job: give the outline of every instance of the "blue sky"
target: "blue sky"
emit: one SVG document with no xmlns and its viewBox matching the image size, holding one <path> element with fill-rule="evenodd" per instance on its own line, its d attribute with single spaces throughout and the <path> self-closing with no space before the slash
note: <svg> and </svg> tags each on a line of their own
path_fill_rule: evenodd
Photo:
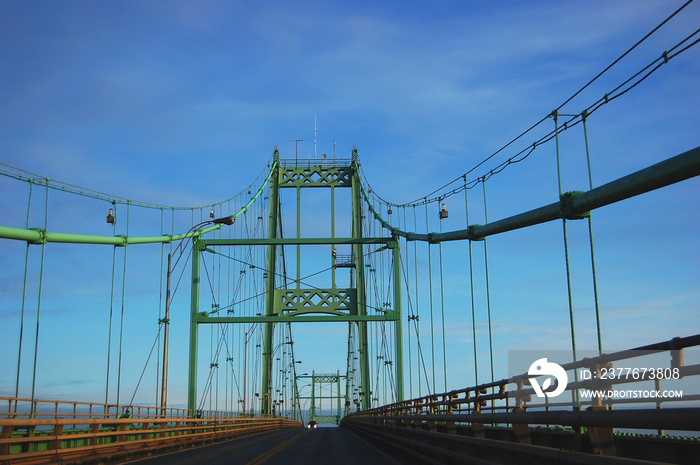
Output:
<svg viewBox="0 0 700 465">
<path fill-rule="evenodd" d="M 367 181 L 382 198 L 396 204 L 415 201 L 463 174 L 557 107 L 681 5 L 681 1 L 507 2 L 34 2 L 0 1 L 0 161 L 42 176 L 126 198 L 165 205 L 196 206 L 227 199 L 246 189 L 260 174 L 276 145 L 284 158 L 294 157 L 293 139 L 300 138 L 299 158 L 314 157 L 314 114 L 318 130 L 317 152 L 345 156 L 357 145 Z M 698 180 L 603 209 L 594 219 L 606 347 L 622 348 L 695 333 L 699 327 Z M 596 112 L 587 122 L 595 186 L 698 146 L 700 56 L 694 47 L 668 63 L 632 91 Z M 569 345 L 560 223 L 489 239 L 492 305 L 499 351 L 536 346 L 565 350 Z M 91 333 L 86 347 L 68 348 L 71 338 L 57 345 L 65 364 L 104 342 L 84 310 L 101 291 L 89 281 L 96 274 L 109 277 L 112 249 L 93 247 L 87 253 L 76 246 L 54 246 L 56 274 L 84 283 L 78 296 L 56 277 L 54 304 L 46 297 L 47 315 L 66 313 L 42 325 L 43 334 L 73 334 L 77 320 Z M 557 200 L 555 148 L 551 142 L 486 183 L 489 220 L 498 219 Z M 474 382 L 469 357 L 471 329 L 465 243 L 444 245 L 450 387 L 460 387 Z M 578 113 L 697 29 L 700 7 L 694 3 L 563 108 L 563 113 Z M 1 338 L 4 353 L 16 353 L 19 320 L 17 306 L 25 247 L 2 239 Z M 51 192 L 49 230 L 111 234 L 102 221 L 106 204 Z M 572 229 L 575 304 L 582 346 L 595 349 L 586 246 L 587 230 L 575 224 Z M 561 135 L 563 190 L 588 189 L 581 125 Z M 2 178 L 1 225 L 24 227 L 27 193 L 25 184 Z M 319 343 L 340 357 L 319 355 L 317 349 L 296 345 L 305 370 L 343 369 L 344 330 Z M 70 398 L 70 383 L 88 378 L 83 367 L 71 375 L 47 374 L 40 379 L 41 392 Z M 551 119 L 472 174 L 482 175 L 553 128 Z M 130 232 L 152 236 L 160 231 L 158 214 L 135 211 Z M 450 218 L 441 225 L 446 230 L 465 228 L 463 193 L 449 198 Z M 129 294 L 149 296 L 132 304 L 131 324 L 140 328 L 139 305 L 159 305 L 157 291 L 137 287 Z M 0 393 L 14 392 L 14 356 L 1 363 Z M 481 189 L 470 190 L 470 223 L 484 223 Z M 310 235 L 324 221 L 324 212 L 310 206 L 305 222 Z M 40 195 L 31 214 L 30 228 L 43 225 Z M 99 381 L 80 394 L 100 401 Z M 438 230 L 437 205 L 430 204 L 430 230 Z M 485 344 L 485 316 L 479 313 L 480 348 Z M 318 337 L 320 328 L 299 331 L 299 339 Z M 484 306 L 483 283 L 477 281 L 479 310 Z M 424 207 L 418 208 L 419 231 L 425 231 Z M 81 212 L 99 212 L 100 222 L 88 221 Z M 130 251 L 129 266 L 138 268 L 138 253 Z M 141 338 L 153 340 L 151 327 Z M 81 311 L 73 299 L 86 300 Z M 140 365 L 141 347 L 133 355 Z"/>
</svg>

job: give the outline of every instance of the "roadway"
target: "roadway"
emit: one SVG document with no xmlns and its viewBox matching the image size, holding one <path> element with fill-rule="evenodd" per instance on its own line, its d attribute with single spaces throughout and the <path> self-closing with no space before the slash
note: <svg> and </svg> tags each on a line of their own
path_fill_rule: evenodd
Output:
<svg viewBox="0 0 700 465">
<path fill-rule="evenodd" d="M 321 465 L 325 464 L 397 465 L 401 463 L 363 440 L 347 429 L 335 427 L 322 427 L 315 429 L 286 429 L 227 441 L 210 445 L 128 462 L 143 465 L 192 465 L 199 464 L 222 465 L 283 465 L 302 464 Z"/>
</svg>

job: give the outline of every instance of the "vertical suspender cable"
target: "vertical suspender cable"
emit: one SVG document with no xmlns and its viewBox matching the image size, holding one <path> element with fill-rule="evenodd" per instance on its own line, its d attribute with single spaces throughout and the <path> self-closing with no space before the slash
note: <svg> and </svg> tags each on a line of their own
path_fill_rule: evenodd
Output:
<svg viewBox="0 0 700 465">
<path fill-rule="evenodd" d="M 217 311 L 220 311 L 221 307 L 221 283 L 222 275 L 221 256 L 220 254 L 215 257 L 218 259 L 217 298 Z M 224 411 L 228 411 L 228 357 L 225 357 L 224 370 L 225 387 L 224 388 Z M 221 338 L 224 343 L 228 343 L 226 339 L 228 335 L 226 331 L 225 332 L 223 323 L 220 327 L 221 327 L 222 334 Z M 223 217 L 223 211 L 222 204 L 219 204 L 219 217 Z M 217 403 L 218 401 L 218 384 L 219 380 L 217 377 Z M 223 231 L 219 230 L 219 237 L 221 240 Z M 220 253 L 222 247 L 218 245 L 217 250 Z M 219 371 L 217 371 L 218 376 Z"/>
<path fill-rule="evenodd" d="M 219 253 L 214 257 L 218 260 L 217 293 L 217 311 L 219 311 L 221 306 L 221 280 L 222 276 L 221 265 L 221 256 L 220 254 L 221 250 L 221 246 L 217 246 L 216 249 Z M 219 208 L 219 218 L 223 217 L 222 205 L 220 203 Z M 223 230 L 219 229 L 218 234 L 219 232 L 219 239 L 221 239 Z"/>
<path fill-rule="evenodd" d="M 418 350 L 420 347 L 420 331 L 419 308 L 418 274 L 417 241 L 414 241 L 414 271 L 415 293 L 415 314 L 416 318 L 414 323 L 416 328 L 417 362 L 417 371 L 418 375 L 417 379 L 418 383 L 418 396 L 421 397 L 422 393 L 420 371 L 420 353 Z M 417 231 L 417 222 L 416 205 L 413 205 L 414 221 L 414 231 Z"/>
<path fill-rule="evenodd" d="M 391 370 L 388 369 L 388 363 L 392 360 L 387 339 L 386 330 L 386 322 L 380 322 L 381 334 L 381 349 L 380 353 L 384 356 L 383 363 L 383 374 L 384 384 L 383 393 L 384 399 L 381 405 L 387 405 L 390 401 L 388 396 L 387 383 L 387 378 Z M 391 293 L 391 286 L 392 280 L 388 279 L 388 284 L 385 283 L 385 277 L 391 266 L 388 259 L 385 259 L 385 254 L 380 254 L 380 264 L 379 271 L 381 275 L 380 295 L 381 311 L 383 314 L 389 307 L 389 300 Z M 376 230 L 374 235 L 378 235 L 382 228 L 377 219 L 375 223 Z M 383 293 L 386 288 L 386 294 Z"/>
<path fill-rule="evenodd" d="M 411 315 L 408 315 L 407 333 L 408 345 L 408 354 L 409 398 L 413 398 L 413 394 L 412 387 L 413 389 L 412 376 L 412 355 L 411 332 L 410 323 Z M 407 241 L 404 241 L 405 247 L 406 278 L 406 285 L 408 297 L 410 303 L 410 282 L 409 253 Z M 403 227 L 404 231 L 407 231 L 406 210 L 405 204 L 403 207 Z"/>
<path fill-rule="evenodd" d="M 212 312 L 214 312 L 218 315 L 220 307 L 220 294 L 221 290 L 220 281 L 220 270 L 221 262 L 219 253 L 212 256 L 212 282 L 211 286 L 212 298 Z M 220 371 L 218 365 L 220 356 L 213 362 L 217 364 L 216 370 L 215 409 L 218 412 Z M 217 337 L 219 341 L 218 343 L 219 347 L 224 343 L 226 335 L 224 330 L 224 326 L 221 324 L 217 325 L 220 333 Z M 220 240 L 222 237 L 222 230 L 220 229 L 214 232 L 214 238 L 216 238 L 217 232 Z M 222 217 L 221 205 L 219 205 L 219 212 L 217 217 Z M 216 251 L 220 251 L 220 247 L 215 247 Z M 214 286 L 216 286 L 216 293 L 214 290 Z M 217 268 L 217 259 L 218 261 L 218 271 Z M 215 210 L 216 206 L 211 208 Z M 226 368 L 226 363 L 223 364 Z"/>
<path fill-rule="evenodd" d="M 431 242 L 427 241 L 428 253 L 429 291 L 430 313 L 431 348 L 431 352 L 432 386 L 432 392 L 435 392 L 436 383 L 435 380 L 435 358 L 434 335 L 434 326 L 433 303 L 432 273 L 432 265 L 430 243 Z M 426 234 L 429 234 L 428 205 L 427 200 L 425 204 L 426 208 L 425 210 L 426 222 Z"/>
<path fill-rule="evenodd" d="M 572 344 L 573 360 L 577 361 L 576 351 L 575 334 L 574 317 L 572 291 L 568 244 L 567 225 L 565 217 L 563 220 L 563 231 L 565 258 L 568 299 L 569 312 L 570 318 L 571 340 Z M 553 115 L 555 126 L 556 156 L 557 166 L 557 176 L 559 193 L 560 197 L 562 194 L 561 171 L 559 142 L 558 131 L 558 112 L 554 110 Z M 571 391 L 574 395 L 578 391 Z"/>
<path fill-rule="evenodd" d="M 492 329 L 491 309 L 490 300 L 490 286 L 488 262 L 487 244 L 487 240 L 484 238 L 484 248 L 485 270 L 486 289 L 487 307 L 488 322 L 489 344 L 490 363 L 491 375 L 491 382 L 495 382 L 494 373 L 494 359 L 493 352 Z M 485 186 L 486 179 L 485 176 L 482 180 L 482 184 L 484 203 L 484 218 L 485 224 L 488 224 L 487 204 Z"/>
<path fill-rule="evenodd" d="M 116 251 L 117 247 L 116 244 L 113 248 L 112 273 L 111 278 L 110 304 L 109 315 L 107 349 L 106 373 L 105 396 L 105 414 L 107 414 L 109 399 L 110 367 L 111 365 L 111 343 L 112 333 L 113 315 L 114 293 L 115 274 L 116 262 Z M 116 203 L 112 201 L 115 213 L 115 219 L 112 225 L 113 229 L 113 235 L 115 235 L 116 230 L 116 226 L 119 216 L 116 211 Z"/>
<path fill-rule="evenodd" d="M 27 241 L 25 255 L 25 262 L 22 297 L 20 322 L 19 335 L 18 357 L 16 377 L 15 398 L 19 398 L 19 389 L 21 366 L 24 319 L 26 298 L 28 268 L 29 250 L 30 245 Z M 25 228 L 29 230 L 29 223 L 31 204 L 33 185 L 33 179 L 29 179 L 29 194 L 26 219 Z M 15 400 L 14 411 L 17 412 L 17 403 Z"/>
<path fill-rule="evenodd" d="M 476 320 L 475 303 L 474 290 L 473 267 L 472 241 L 468 240 L 469 262 L 470 291 L 471 299 L 472 326 L 473 334 L 473 347 L 474 367 L 475 385 L 479 385 L 478 376 L 477 344 L 476 327 Z M 466 175 L 464 176 L 465 184 L 465 206 L 466 220 L 467 228 L 469 225 L 468 192 L 467 179 Z"/>
<path fill-rule="evenodd" d="M 374 370 L 376 374 L 374 394 L 371 398 L 375 407 L 379 405 L 380 391 L 379 377 L 381 368 L 380 361 L 382 347 L 380 344 L 380 325 L 371 325 L 373 337 L 372 338 L 373 342 L 372 346 L 373 352 L 370 352 L 370 357 L 371 363 L 374 363 Z M 375 293 L 368 293 L 369 297 L 374 296 L 374 302 L 369 305 L 374 309 L 375 313 L 382 305 L 380 301 L 381 297 L 376 290 L 378 284 L 377 269 L 381 269 L 381 254 L 379 258 L 371 257 L 372 265 L 370 269 Z M 372 236 L 372 222 L 368 222 L 366 236 Z M 367 217 L 371 217 L 368 208 Z"/>
<path fill-rule="evenodd" d="M 568 246 L 567 223 L 566 218 L 562 218 L 563 230 L 566 274 L 570 323 L 573 361 L 577 360 L 573 304 L 570 267 Z M 560 197 L 562 194 L 561 171 L 559 142 L 558 131 L 558 112 L 554 110 L 553 115 L 555 126 L 556 156 L 557 166 L 557 176 L 559 193 Z M 571 391 L 573 403 L 578 407 L 578 390 L 575 389 Z M 578 381 L 578 372 L 574 369 L 574 375 L 575 381 Z"/>
<path fill-rule="evenodd" d="M 218 370 L 216 370 L 216 366 L 218 366 L 218 358 L 216 361 L 214 356 L 215 338 L 215 325 L 209 325 L 210 331 L 210 369 L 208 387 L 209 391 L 208 392 L 209 408 L 210 412 L 212 409 L 212 403 L 214 395 L 214 390 L 212 387 L 214 371 L 217 373 L 217 380 L 218 378 Z M 210 279 L 208 275 L 208 269 L 207 269 L 204 257 L 202 259 L 207 277 L 210 281 L 210 289 L 212 302 L 210 306 L 211 309 L 210 314 L 215 311 L 215 297 Z M 203 209 L 200 207 L 200 221 L 203 221 Z M 212 273 L 215 265 L 212 262 Z M 205 396 L 201 401 L 205 402 Z M 216 256 L 215 255 L 213 259 L 214 261 Z M 217 354 L 218 356 L 218 349 Z"/>
<path fill-rule="evenodd" d="M 227 316 L 229 316 L 232 308 L 227 306 L 232 304 L 231 298 L 232 284 L 232 268 L 233 260 L 227 260 L 226 288 Z M 227 406 L 227 410 L 231 412 L 235 411 L 236 404 L 234 404 L 234 383 L 232 382 L 230 390 L 230 406 Z M 231 359 L 229 364 L 227 364 L 227 383 L 228 381 L 228 370 L 230 367 L 232 381 L 235 377 L 235 364 L 233 359 Z M 230 344 L 232 348 L 236 347 L 234 346 L 235 329 L 230 332 Z M 227 207 L 229 215 L 231 213 L 231 201 L 229 198 Z M 232 235 L 232 228 L 228 228 L 228 239 L 231 239 Z M 239 331 L 241 325 L 235 325 Z M 229 248 L 230 251 L 233 248 Z"/>
<path fill-rule="evenodd" d="M 444 392 L 447 392 L 447 374 L 446 351 L 446 342 L 445 319 L 444 292 L 443 262 L 442 247 L 442 242 L 438 243 L 439 251 L 440 280 L 441 306 L 442 339 L 443 359 Z M 439 220 L 440 229 L 440 233 L 442 233 L 442 216 Z"/>
<path fill-rule="evenodd" d="M 209 403 L 208 410 L 212 411 L 212 377 L 214 370 L 214 325 L 209 325 L 210 333 L 210 354 L 209 358 L 210 362 L 210 368 L 207 381 L 205 384 L 205 389 L 201 396 L 200 409 L 204 410 L 204 406 L 208 399 Z M 202 261 L 208 278 L 208 270 L 203 256 Z M 199 221 L 203 222 L 203 210 L 200 206 L 200 217 Z M 212 303 L 210 306 L 213 312 L 213 303 L 214 297 L 212 293 Z M 193 246 L 194 248 L 194 241 Z M 210 288 L 211 290 L 211 283 Z"/>
<path fill-rule="evenodd" d="M 174 224 L 175 222 L 175 209 L 171 207 L 171 229 L 170 234 L 173 235 L 175 234 Z M 172 256 L 173 252 L 173 244 L 172 242 L 173 241 L 169 242 L 169 255 Z"/>
<path fill-rule="evenodd" d="M 174 220 L 175 214 L 175 209 L 171 207 L 171 235 L 174 235 L 174 228 L 175 218 Z M 169 243 L 169 252 L 172 256 L 173 249 L 173 245 L 172 241 L 170 242 Z"/>
<path fill-rule="evenodd" d="M 117 384 L 117 409 L 119 408 L 120 400 L 121 374 L 123 347 L 123 334 L 125 302 L 126 271 L 127 261 L 127 247 L 125 244 L 124 249 L 123 269 L 122 284 L 121 309 L 120 325 L 119 348 Z M 125 236 L 128 237 L 129 231 L 130 201 L 127 201 L 127 208 L 126 231 Z"/>
<path fill-rule="evenodd" d="M 232 297 L 233 287 L 233 260 L 227 260 L 227 296 L 226 300 L 227 304 L 227 312 L 226 316 L 231 316 L 233 308 L 233 302 Z M 235 325 L 230 334 L 230 344 L 233 349 L 235 345 L 236 330 L 238 330 L 239 337 L 242 325 Z M 231 386 L 230 399 L 231 406 L 229 411 L 235 411 L 238 404 L 234 403 L 234 387 L 232 382 Z M 231 374 L 232 378 L 235 378 L 235 371 L 238 360 L 231 360 Z M 231 239 L 233 232 L 233 224 L 228 230 L 228 238 Z M 229 198 L 228 205 L 228 212 L 231 213 L 231 201 Z M 232 257 L 235 247 L 229 247 L 230 253 Z M 239 348 L 238 354 L 240 354 L 240 343 Z"/>
<path fill-rule="evenodd" d="M 596 268 L 594 246 L 592 220 L 592 216 L 588 214 L 589 239 L 591 254 L 592 277 L 593 281 L 594 299 L 596 317 L 597 339 L 599 355 L 603 353 L 602 342 L 600 317 L 600 313 L 598 293 Z M 587 117 L 587 112 L 583 111 L 582 118 L 583 126 L 587 160 L 589 180 L 589 188 L 593 189 L 591 165 L 586 123 Z"/>
<path fill-rule="evenodd" d="M 164 249 L 165 245 L 164 241 L 161 245 L 160 267 L 159 290 L 159 303 L 158 316 L 159 324 L 161 324 L 163 317 L 163 275 Z M 157 353 L 156 362 L 155 405 L 159 405 L 159 399 L 158 399 L 160 391 L 159 386 L 160 381 L 159 377 L 160 371 L 160 330 L 156 337 Z M 164 234 L 164 212 L 163 207 L 160 207 L 161 216 L 160 227 L 160 233 L 162 237 Z"/>
<path fill-rule="evenodd" d="M 35 413 L 35 405 L 34 401 L 35 397 L 36 379 L 38 352 L 40 321 L 41 299 L 42 295 L 45 248 L 45 240 L 42 244 L 41 258 L 38 293 L 36 325 L 33 369 L 32 380 L 31 397 L 30 418 L 34 418 Z M 49 179 L 45 179 L 46 194 L 45 199 L 44 231 L 48 229 L 48 205 Z"/>
</svg>

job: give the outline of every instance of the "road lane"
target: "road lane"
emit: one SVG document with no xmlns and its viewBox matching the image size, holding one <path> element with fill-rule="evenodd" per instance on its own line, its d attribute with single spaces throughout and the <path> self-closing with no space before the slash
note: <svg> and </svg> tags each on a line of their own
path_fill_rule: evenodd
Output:
<svg viewBox="0 0 700 465">
<path fill-rule="evenodd" d="M 312 430 L 265 461 L 251 465 L 287 465 L 294 464 L 327 465 L 400 465 L 400 463 L 363 440 L 347 429 L 334 427 L 323 427 Z"/>
<path fill-rule="evenodd" d="M 205 446 L 138 460 L 132 460 L 128 463 L 139 463 L 139 465 L 196 465 L 200 464 L 223 465 L 288 465 L 299 464 L 322 465 L 350 464 L 373 465 L 399 465 L 399 462 L 367 443 L 345 428 L 329 427 L 323 427 L 316 429 L 288 429 L 241 438 Z"/>
</svg>

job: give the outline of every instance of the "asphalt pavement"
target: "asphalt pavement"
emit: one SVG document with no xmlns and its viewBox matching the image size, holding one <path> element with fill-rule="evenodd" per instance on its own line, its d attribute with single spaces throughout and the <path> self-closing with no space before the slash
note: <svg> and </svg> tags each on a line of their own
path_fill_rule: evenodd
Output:
<svg viewBox="0 0 700 465">
<path fill-rule="evenodd" d="M 223 465 L 288 465 L 299 464 L 322 465 L 399 465 L 399 462 L 363 440 L 347 429 L 335 427 L 320 427 L 316 429 L 288 429 L 241 438 L 210 445 L 128 462 L 142 465 L 191 465 L 200 464 Z"/>
</svg>

